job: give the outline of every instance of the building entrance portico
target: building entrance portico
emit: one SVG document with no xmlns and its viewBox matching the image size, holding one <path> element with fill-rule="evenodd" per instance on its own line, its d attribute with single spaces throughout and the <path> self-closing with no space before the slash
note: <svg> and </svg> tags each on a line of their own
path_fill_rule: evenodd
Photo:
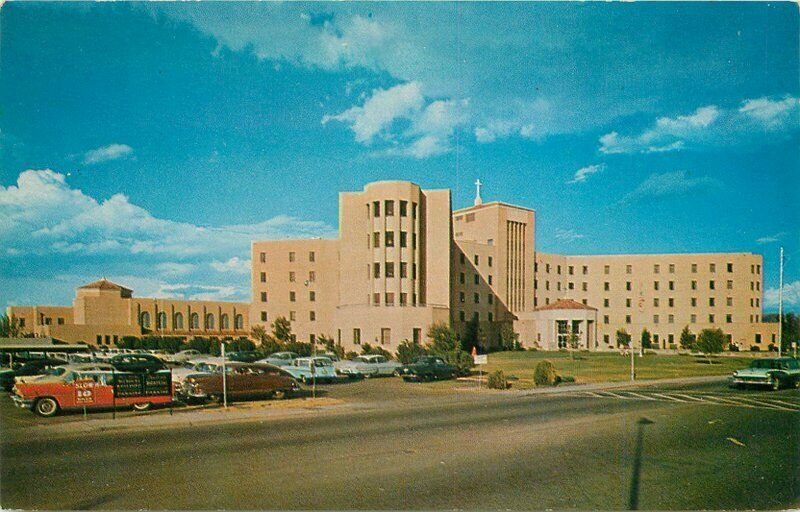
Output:
<svg viewBox="0 0 800 512">
<path fill-rule="evenodd" d="M 535 320 L 537 332 L 537 342 L 541 348 L 546 350 L 573 349 L 594 350 L 597 346 L 597 337 L 596 333 L 597 325 L 597 309 L 570 299 L 561 299 L 551 304 L 535 310 Z"/>
</svg>

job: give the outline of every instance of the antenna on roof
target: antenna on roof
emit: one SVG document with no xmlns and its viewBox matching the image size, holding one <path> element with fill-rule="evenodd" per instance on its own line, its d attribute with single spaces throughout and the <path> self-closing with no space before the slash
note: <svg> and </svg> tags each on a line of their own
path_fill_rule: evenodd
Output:
<svg viewBox="0 0 800 512">
<path fill-rule="evenodd" d="M 481 182 L 479 178 L 475 183 L 476 189 L 476 196 L 474 200 L 474 206 L 478 206 L 482 204 L 482 199 L 480 195 L 480 189 L 483 184 Z"/>
</svg>

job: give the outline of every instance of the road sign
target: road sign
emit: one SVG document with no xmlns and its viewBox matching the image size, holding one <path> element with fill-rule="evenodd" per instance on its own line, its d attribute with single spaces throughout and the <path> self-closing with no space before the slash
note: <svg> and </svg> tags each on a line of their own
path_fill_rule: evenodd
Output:
<svg viewBox="0 0 800 512">
<path fill-rule="evenodd" d="M 474 364 L 479 365 L 483 365 L 488 364 L 488 355 L 483 354 L 485 355 L 475 355 L 473 356 Z"/>
</svg>

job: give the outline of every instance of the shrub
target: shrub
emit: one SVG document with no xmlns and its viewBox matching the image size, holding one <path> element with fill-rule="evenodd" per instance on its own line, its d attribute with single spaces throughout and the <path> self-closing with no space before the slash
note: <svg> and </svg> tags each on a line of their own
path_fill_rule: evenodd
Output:
<svg viewBox="0 0 800 512">
<path fill-rule="evenodd" d="M 511 386 L 507 378 L 502 370 L 498 370 L 488 375 L 487 384 L 488 388 L 493 389 L 507 389 Z"/>
<path fill-rule="evenodd" d="M 358 353 L 354 351 L 349 351 L 345 353 L 344 358 L 344 359 L 351 360 L 356 357 L 358 357 Z"/>
<path fill-rule="evenodd" d="M 414 343 L 408 340 L 404 340 L 398 347 L 397 354 L 397 359 L 404 364 L 408 364 L 414 361 L 417 357 L 425 355 L 429 352 L 426 349 L 426 348 L 417 343 Z"/>
<path fill-rule="evenodd" d="M 548 360 L 540 361 L 535 368 L 534 375 L 534 382 L 537 386 L 554 385 L 557 376 L 555 366 Z"/>
<path fill-rule="evenodd" d="M 255 343 L 245 338 L 240 338 L 227 343 L 226 351 L 236 352 L 243 351 L 251 351 L 255 350 Z"/>
<path fill-rule="evenodd" d="M 751 353 L 752 352 L 756 352 L 760 351 L 760 347 L 756 345 L 752 345 L 750 348 Z"/>
</svg>

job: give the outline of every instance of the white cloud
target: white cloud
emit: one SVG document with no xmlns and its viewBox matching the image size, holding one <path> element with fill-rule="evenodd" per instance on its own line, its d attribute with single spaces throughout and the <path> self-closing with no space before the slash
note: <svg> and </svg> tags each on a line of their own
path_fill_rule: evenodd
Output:
<svg viewBox="0 0 800 512">
<path fill-rule="evenodd" d="M 442 100 L 428 101 L 422 93 L 421 83 L 410 82 L 387 89 L 375 89 L 361 106 L 355 106 L 339 114 L 322 117 L 322 125 L 332 121 L 339 121 L 349 124 L 357 142 L 370 146 L 379 135 L 383 140 L 391 142 L 393 146 L 373 152 L 376 156 L 389 155 L 409 156 L 421 159 L 449 152 L 452 148 L 451 138 L 456 128 L 467 121 L 469 100 Z M 400 121 L 407 126 L 397 128 Z"/>
<path fill-rule="evenodd" d="M 784 306 L 800 306 L 800 281 L 795 281 L 790 283 L 784 283 L 783 288 L 783 302 Z M 777 307 L 779 303 L 779 287 L 765 289 L 764 295 L 764 303 L 765 307 Z"/>
<path fill-rule="evenodd" d="M 719 146 L 730 146 L 744 144 L 758 137 L 768 142 L 774 139 L 774 135 L 800 127 L 800 99 L 788 96 L 780 99 L 761 98 L 744 100 L 739 108 L 724 109 L 714 105 L 699 107 L 692 114 L 658 118 L 651 127 L 638 134 L 628 135 L 620 135 L 616 130 L 599 137 L 600 152 L 606 154 L 652 153 L 684 150 L 690 147 Z"/>
<path fill-rule="evenodd" d="M 646 197 L 658 197 L 683 194 L 695 190 L 717 186 L 720 183 L 715 179 L 703 176 L 694 178 L 689 176 L 686 171 L 676 171 L 657 174 L 652 174 L 635 189 L 623 198 L 622 202 L 636 200 Z"/>
<path fill-rule="evenodd" d="M 590 175 L 603 171 L 605 168 L 605 164 L 594 164 L 582 168 L 577 171 L 576 172 L 572 180 L 568 181 L 567 184 L 584 183 Z"/>
<path fill-rule="evenodd" d="M 768 236 L 761 237 L 756 239 L 756 243 L 761 244 L 767 244 L 772 243 L 779 242 L 786 233 L 785 232 L 781 232 L 776 234 Z"/>
<path fill-rule="evenodd" d="M 133 154 L 133 148 L 125 144 L 114 143 L 88 151 L 84 154 L 83 163 L 86 165 L 91 165 L 104 162 L 128 157 Z"/>
<path fill-rule="evenodd" d="M 241 259 L 235 256 L 224 262 L 215 260 L 210 263 L 210 266 L 218 272 L 242 274 L 249 274 L 251 269 L 251 261 L 248 259 Z"/>
<path fill-rule="evenodd" d="M 579 239 L 584 238 L 584 235 L 577 233 L 574 229 L 565 230 L 560 228 L 556 228 L 555 239 L 568 243 L 572 242 Z"/>
</svg>

